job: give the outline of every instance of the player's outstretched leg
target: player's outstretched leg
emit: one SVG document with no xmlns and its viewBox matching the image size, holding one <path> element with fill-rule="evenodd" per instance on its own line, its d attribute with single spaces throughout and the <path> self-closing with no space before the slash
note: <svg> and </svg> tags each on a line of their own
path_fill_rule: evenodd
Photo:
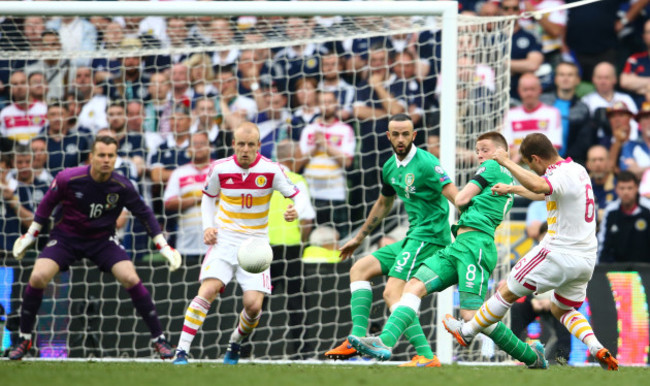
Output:
<svg viewBox="0 0 650 386">
<path fill-rule="evenodd" d="M 369 281 L 359 280 L 350 283 L 351 297 L 351 314 L 353 325 L 350 335 L 365 337 L 368 326 L 368 322 L 372 301 L 372 288 Z M 347 359 L 358 355 L 357 350 L 353 348 L 347 338 L 343 343 L 324 354 L 328 359 Z"/>
<path fill-rule="evenodd" d="M 446 314 L 442 321 L 443 325 L 448 332 L 453 335 L 456 340 L 461 346 L 466 347 L 470 344 L 473 339 L 473 336 L 464 336 L 462 333 L 462 329 L 464 322 L 460 320 L 456 319 L 450 314 Z"/>
<path fill-rule="evenodd" d="M 189 305 L 186 311 L 183 327 L 179 342 L 176 351 L 176 358 L 173 363 L 176 365 L 183 365 L 188 363 L 188 354 L 192 343 L 195 336 L 205 320 L 211 304 L 208 300 L 200 296 L 196 296 Z"/>
<path fill-rule="evenodd" d="M 433 352 L 425 335 L 419 320 L 416 316 L 412 323 L 408 326 L 404 332 L 404 335 L 411 344 L 412 344 L 416 351 L 416 355 L 409 362 L 399 365 L 399 367 L 440 367 L 441 363 L 437 357 Z"/>
<path fill-rule="evenodd" d="M 571 334 L 588 346 L 590 352 L 599 362 L 603 369 L 607 370 L 618 371 L 618 361 L 597 339 L 590 324 L 583 314 L 574 309 L 566 311 L 565 310 L 559 311 L 560 309 L 553 302 L 552 307 L 552 311 L 556 317 L 562 312 L 564 312 L 559 318 L 560 322 L 566 327 Z"/>
<path fill-rule="evenodd" d="M 261 311 L 257 312 L 256 316 L 252 317 L 248 315 L 246 309 L 243 309 L 239 316 L 239 321 L 237 326 L 231 335 L 228 347 L 224 359 L 224 364 L 236 365 L 240 359 L 241 345 L 242 340 L 246 337 L 249 336 L 258 325 L 261 317 Z"/>
<path fill-rule="evenodd" d="M 532 364 L 528 365 L 528 368 L 535 369 L 548 369 L 548 362 L 545 356 L 545 350 L 544 346 L 541 342 L 537 342 L 532 346 L 532 350 L 536 353 L 537 357 L 536 361 Z"/>
<path fill-rule="evenodd" d="M 174 357 L 174 350 L 166 339 L 163 333 L 161 324 L 158 317 L 150 292 L 144 286 L 140 280 L 138 283 L 126 290 L 131 297 L 134 306 L 150 330 L 152 337 L 152 344 L 155 351 L 159 354 L 161 359 L 170 359 Z M 117 276 L 119 281 L 119 275 L 115 275 Z"/>
</svg>

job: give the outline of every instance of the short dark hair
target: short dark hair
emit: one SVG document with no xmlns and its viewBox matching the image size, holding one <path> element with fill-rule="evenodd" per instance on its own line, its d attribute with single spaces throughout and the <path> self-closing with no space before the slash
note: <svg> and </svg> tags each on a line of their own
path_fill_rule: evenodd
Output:
<svg viewBox="0 0 650 386">
<path fill-rule="evenodd" d="M 629 171 L 625 170 L 626 171 L 621 171 L 616 175 L 617 182 L 628 182 L 632 181 L 637 186 L 639 186 L 639 180 L 637 176 L 633 173 Z"/>
<path fill-rule="evenodd" d="M 112 100 L 107 104 L 106 111 L 108 112 L 109 109 L 113 107 L 119 107 L 125 110 L 126 110 L 126 105 L 124 101 L 120 99 L 115 99 L 117 100 Z"/>
<path fill-rule="evenodd" d="M 117 141 L 115 138 L 108 136 L 105 135 L 101 136 L 97 136 L 91 147 L 91 152 L 95 152 L 96 144 L 98 143 L 102 143 L 108 145 L 114 144 L 116 146 L 116 150 L 119 146 Z"/>
<path fill-rule="evenodd" d="M 409 115 L 403 113 L 399 113 L 390 117 L 389 122 L 395 121 L 398 122 L 408 121 L 412 123 L 413 123 L 412 120 Z"/>
<path fill-rule="evenodd" d="M 535 155 L 545 160 L 550 160 L 558 156 L 558 152 L 551 142 L 544 134 L 538 133 L 527 134 L 521 144 L 519 150 L 523 158 L 528 161 L 532 161 L 532 155 Z"/>
<path fill-rule="evenodd" d="M 13 153 L 14 156 L 19 155 L 32 155 L 31 148 L 27 145 L 18 143 L 14 146 Z"/>
<path fill-rule="evenodd" d="M 500 133 L 496 131 L 490 131 L 492 132 L 487 132 L 480 135 L 477 139 L 477 141 L 486 140 L 491 140 L 494 144 L 503 148 L 503 149 L 507 151 L 508 149 L 508 145 L 507 141 L 504 136 Z"/>
<path fill-rule="evenodd" d="M 42 75 L 47 82 L 47 77 L 46 79 L 44 72 L 40 71 L 33 71 L 29 73 L 28 78 L 28 82 L 30 81 L 32 77 L 36 75 Z"/>
</svg>

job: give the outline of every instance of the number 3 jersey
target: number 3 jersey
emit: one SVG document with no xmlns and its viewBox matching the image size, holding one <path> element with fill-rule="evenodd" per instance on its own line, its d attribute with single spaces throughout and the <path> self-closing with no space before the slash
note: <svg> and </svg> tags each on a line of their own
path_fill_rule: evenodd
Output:
<svg viewBox="0 0 650 386">
<path fill-rule="evenodd" d="M 585 168 L 568 158 L 550 166 L 543 177 L 547 182 L 550 188 L 550 192 L 546 197 L 548 232 L 540 244 L 545 248 L 553 252 L 570 254 L 590 258 L 596 258 L 597 249 L 595 208 L 594 195 L 589 176 Z"/>
<path fill-rule="evenodd" d="M 219 231 L 218 240 L 226 238 L 231 241 L 239 240 L 251 236 L 257 236 L 268 238 L 268 219 L 270 203 L 273 191 L 277 189 L 285 198 L 292 198 L 299 193 L 298 189 L 285 174 L 280 165 L 258 154 L 256 160 L 246 169 L 241 167 L 234 156 L 213 162 L 202 193 L 219 200 L 218 209 L 216 216 L 216 227 Z M 208 227 L 204 222 L 204 229 Z"/>
<path fill-rule="evenodd" d="M 45 226 L 54 209 L 58 208 L 54 215 L 54 230 L 59 230 L 70 236 L 97 239 L 104 239 L 113 236 L 115 232 L 117 218 L 125 207 L 141 221 L 150 236 L 154 236 L 162 232 L 151 210 L 143 201 L 130 180 L 115 171 L 106 182 L 96 182 L 90 175 L 90 166 L 81 166 L 66 169 L 58 174 L 51 184 L 49 189 L 39 205 L 35 214 L 35 222 Z"/>
</svg>

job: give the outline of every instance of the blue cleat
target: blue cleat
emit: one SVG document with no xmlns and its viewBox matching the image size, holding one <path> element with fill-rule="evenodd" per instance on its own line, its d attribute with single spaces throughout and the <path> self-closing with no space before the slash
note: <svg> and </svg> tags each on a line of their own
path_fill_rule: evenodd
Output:
<svg viewBox="0 0 650 386">
<path fill-rule="evenodd" d="M 224 364 L 233 365 L 237 365 L 240 358 L 240 348 L 241 348 L 240 344 L 234 342 L 230 342 L 227 349 L 224 359 Z"/>
<path fill-rule="evenodd" d="M 175 365 L 186 365 L 189 363 L 188 360 L 188 355 L 186 351 L 182 350 L 177 350 L 176 353 L 176 357 L 172 363 Z"/>
<path fill-rule="evenodd" d="M 527 367 L 533 369 L 548 369 L 549 365 L 545 357 L 545 350 L 544 345 L 540 342 L 536 342 L 532 347 L 533 351 L 537 354 L 537 360 L 532 364 Z"/>
<path fill-rule="evenodd" d="M 368 337 L 362 338 L 355 336 L 352 335 L 348 336 L 348 340 L 353 347 L 361 353 L 382 361 L 389 360 L 392 355 L 392 350 L 387 346 L 383 343 L 379 337 Z"/>
</svg>

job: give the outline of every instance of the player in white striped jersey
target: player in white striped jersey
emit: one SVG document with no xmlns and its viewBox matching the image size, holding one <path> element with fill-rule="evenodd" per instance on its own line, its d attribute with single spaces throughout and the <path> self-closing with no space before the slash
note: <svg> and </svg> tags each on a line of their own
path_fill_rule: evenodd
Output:
<svg viewBox="0 0 650 386">
<path fill-rule="evenodd" d="M 445 316 L 444 324 L 448 331 L 453 334 L 461 345 L 467 345 L 478 332 L 490 329 L 496 323 L 500 321 L 516 300 L 529 294 L 553 291 L 551 312 L 573 335 L 587 345 L 590 352 L 606 370 L 618 370 L 618 361 L 598 340 L 585 316 L 577 310 L 585 300 L 587 287 L 597 260 L 596 219 L 594 195 L 588 173 L 581 165 L 559 156 L 552 142 L 542 133 L 533 133 L 525 137 L 520 147 L 521 157 L 534 173 L 523 168 L 511 160 L 505 151 L 497 151 L 493 158 L 510 171 L 522 186 L 498 184 L 492 188 L 493 193 L 504 194 L 515 193 L 534 200 L 546 199 L 548 232 L 540 244 L 520 259 L 510 273 L 506 285 L 502 286 L 491 298 L 486 301 L 471 321 L 465 323 L 455 320 L 449 315 Z M 541 358 L 536 368 L 547 368 L 545 358 Z"/>
<path fill-rule="evenodd" d="M 234 276 L 242 288 L 244 309 L 239 316 L 238 324 L 231 336 L 224 360 L 225 364 L 238 364 L 241 341 L 252 332 L 259 322 L 264 295 L 271 292 L 270 269 L 258 274 L 248 273 L 238 266 L 237 259 L 238 246 L 243 240 L 252 236 L 268 239 L 268 215 L 272 191 L 277 190 L 286 197 L 294 200 L 295 206 L 290 204 L 284 214 L 285 221 L 294 221 L 309 203 L 306 198 L 284 173 L 280 165 L 261 156 L 258 152 L 261 144 L 259 128 L 251 122 L 244 122 L 234 132 L 233 145 L 235 152 L 234 156 L 213 162 L 204 187 L 201 208 L 205 244 L 210 246 L 202 265 L 200 276 L 201 285 L 197 295 L 190 304 L 187 310 L 174 364 L 188 364 L 187 357 L 193 338 L 203 323 L 212 302 Z M 220 203 L 216 211 L 217 199 Z"/>
</svg>

